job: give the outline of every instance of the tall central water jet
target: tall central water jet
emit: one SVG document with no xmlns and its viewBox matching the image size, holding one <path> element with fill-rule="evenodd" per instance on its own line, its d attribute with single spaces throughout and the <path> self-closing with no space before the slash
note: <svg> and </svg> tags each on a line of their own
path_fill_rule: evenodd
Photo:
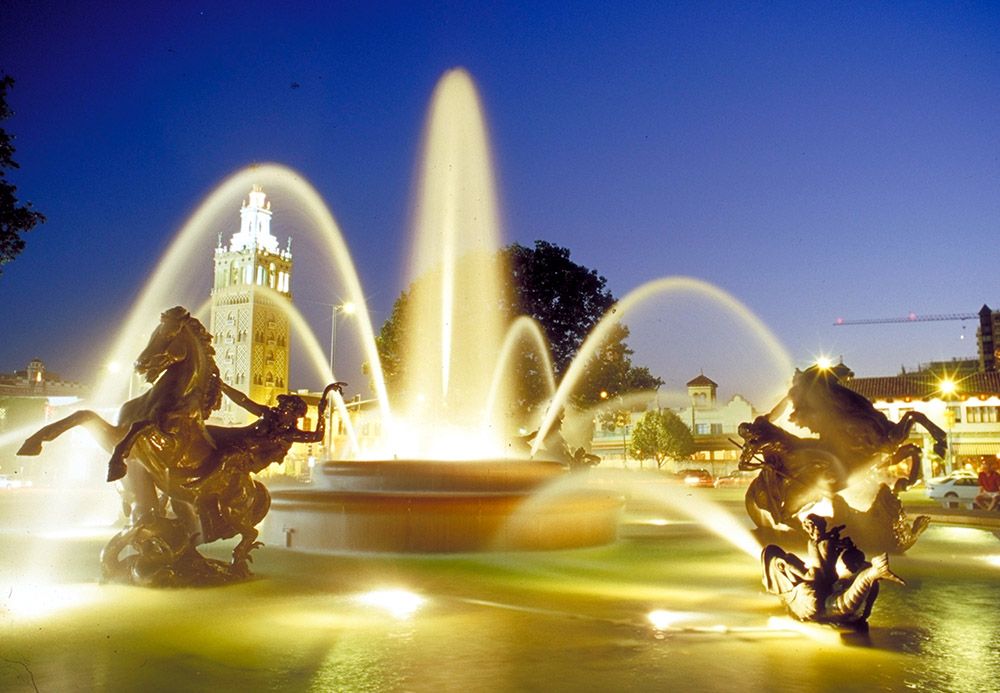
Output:
<svg viewBox="0 0 1000 693">
<path fill-rule="evenodd" d="M 495 254 L 501 242 L 492 163 L 482 109 L 472 80 L 464 70 L 454 68 L 441 79 L 433 95 L 423 145 L 422 166 L 416 192 L 410 290 L 404 322 L 406 332 L 403 357 L 407 364 L 400 384 L 401 400 L 393 402 L 394 408 L 412 431 L 435 430 L 437 440 L 454 435 L 456 430 L 476 433 L 478 451 L 462 450 L 463 455 L 480 455 L 499 452 L 501 421 L 483 421 L 490 390 L 490 381 L 502 342 L 505 317 L 500 310 L 504 284 Z M 447 421 L 449 431 L 441 432 L 441 423 Z M 497 393 L 501 401 L 506 401 L 505 393 Z"/>
</svg>

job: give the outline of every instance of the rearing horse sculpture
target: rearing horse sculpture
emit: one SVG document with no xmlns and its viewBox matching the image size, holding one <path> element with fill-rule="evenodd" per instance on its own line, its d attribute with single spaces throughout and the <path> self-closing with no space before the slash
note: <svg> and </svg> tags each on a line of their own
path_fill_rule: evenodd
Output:
<svg viewBox="0 0 1000 693">
<path fill-rule="evenodd" d="M 920 423 L 934 439 L 934 453 L 943 456 L 947 445 L 945 432 L 921 413 L 909 410 L 898 422 L 892 422 L 865 398 L 842 385 L 833 371 L 816 366 L 803 371 L 797 371 L 788 394 L 769 414 L 740 426 L 740 434 L 745 440 L 740 469 L 762 469 L 747 491 L 746 504 L 748 513 L 758 527 L 768 529 L 781 525 L 793 527 L 797 524 L 796 516 L 810 505 L 826 497 L 847 508 L 846 502 L 836 496 L 857 478 L 877 469 L 909 459 L 911 468 L 905 485 L 913 484 L 921 475 L 921 447 L 906 442 L 913 425 Z M 880 488 L 867 517 L 871 528 L 852 528 L 860 538 L 879 534 L 892 536 L 891 540 L 883 538 L 878 542 L 890 550 L 906 550 L 927 526 L 928 520 L 922 516 L 909 525 L 897 498 L 887 489 Z M 818 433 L 818 438 L 799 438 L 772 424 L 790 404 L 793 409 L 788 420 Z M 762 456 L 763 462 L 752 461 L 757 454 Z M 876 526 L 880 523 L 887 525 L 882 531 Z M 858 518 L 866 513 L 852 512 Z"/>
<path fill-rule="evenodd" d="M 117 424 L 110 424 L 93 411 L 81 410 L 43 428 L 27 439 L 18 454 L 38 455 L 44 442 L 51 441 L 74 426 L 83 425 L 93 432 L 99 443 L 112 453 L 108 470 L 108 480 L 122 479 L 122 499 L 129 526 L 110 542 L 101 556 L 106 577 L 122 577 L 118 554 L 129 547 L 140 554 L 127 565 L 133 571 L 133 581 L 149 580 L 142 584 L 184 584 L 188 582 L 217 582 L 244 576 L 257 533 L 254 527 L 266 512 L 270 498 L 244 473 L 254 492 L 222 499 L 228 512 L 207 516 L 192 485 L 224 470 L 231 477 L 233 464 L 225 464 L 204 421 L 221 403 L 222 387 L 210 337 L 203 325 L 180 306 L 165 311 L 145 348 L 136 361 L 135 370 L 153 384 L 150 390 L 122 405 Z M 229 566 L 203 558 L 192 546 L 238 535 L 243 537 Z M 183 558 L 184 566 L 175 565 Z"/>
<path fill-rule="evenodd" d="M 150 390 L 127 402 L 119 409 L 118 424 L 110 424 L 94 411 L 82 410 L 44 427 L 28 438 L 17 453 L 21 455 L 38 455 L 43 443 L 53 440 L 75 426 L 84 426 L 93 433 L 100 444 L 112 453 L 108 471 L 108 481 L 123 478 L 124 498 L 131 519 L 134 523 L 158 507 L 157 486 L 170 497 L 187 480 L 185 470 L 193 470 L 215 449 L 205 427 L 205 420 L 221 403 L 221 383 L 210 336 L 201 323 L 180 306 L 164 312 L 147 345 L 135 362 L 135 371 L 153 385 Z M 134 447 L 138 448 L 132 458 L 140 464 L 131 466 L 126 474 L 125 458 L 132 453 Z"/>
</svg>

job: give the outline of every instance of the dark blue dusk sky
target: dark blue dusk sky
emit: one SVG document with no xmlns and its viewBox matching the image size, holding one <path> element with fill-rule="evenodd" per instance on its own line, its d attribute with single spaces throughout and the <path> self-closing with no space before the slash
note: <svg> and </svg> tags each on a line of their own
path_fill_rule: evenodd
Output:
<svg viewBox="0 0 1000 693">
<path fill-rule="evenodd" d="M 108 325 L 117 325 L 184 219 L 220 180 L 248 164 L 273 161 L 299 170 L 325 197 L 358 263 L 377 329 L 402 287 L 410 198 L 422 126 L 433 85 L 449 67 L 465 66 L 478 85 L 492 135 L 506 242 L 543 239 L 569 247 L 575 261 L 599 270 L 619 298 L 646 280 L 683 273 L 716 284 L 744 303 L 772 329 L 800 366 L 821 352 L 841 356 L 860 376 L 892 374 L 921 362 L 975 355 L 975 324 L 954 322 L 834 328 L 834 319 L 977 311 L 985 303 L 998 309 L 1000 190 L 1000 8 L 994 3 L 757 3 L 405 3 L 369 2 L 276 3 L 98 3 L 10 2 L 0 21 L 0 68 L 18 81 L 8 96 L 16 115 L 3 126 L 17 136 L 13 183 L 49 220 L 27 236 L 27 250 L 0 275 L 0 372 L 22 369 L 33 356 L 72 379 L 93 380 Z M 752 370 L 738 332 L 696 305 L 693 318 L 657 333 L 632 324 L 637 359 L 676 387 L 702 370 L 729 392 L 740 387 L 737 371 Z M 308 259 L 297 256 L 292 290 L 320 336 L 328 333 L 330 320 Z M 295 231 L 276 206 L 273 229 L 282 240 Z M 347 363 L 358 361 L 346 330 L 338 347 Z M 239 200 L 234 200 L 231 225 L 218 229 L 228 236 L 238 224 Z"/>
</svg>

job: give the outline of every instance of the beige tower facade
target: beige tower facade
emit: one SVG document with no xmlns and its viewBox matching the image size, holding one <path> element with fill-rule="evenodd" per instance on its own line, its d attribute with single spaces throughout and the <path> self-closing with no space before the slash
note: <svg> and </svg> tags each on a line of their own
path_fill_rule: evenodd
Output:
<svg viewBox="0 0 1000 693">
<path fill-rule="evenodd" d="M 280 304 L 291 301 L 290 280 L 292 264 L 291 238 L 282 250 L 270 229 L 272 214 L 270 203 L 259 186 L 255 186 L 240 208 L 240 229 L 232 237 L 227 247 L 223 245 L 221 236 L 214 258 L 214 282 L 211 298 L 211 327 L 220 373 L 224 381 L 257 402 L 273 407 L 278 395 L 288 392 L 289 362 L 289 319 Z M 224 397 L 222 408 L 215 416 L 227 423 L 242 423 L 248 420 L 248 414 Z"/>
</svg>

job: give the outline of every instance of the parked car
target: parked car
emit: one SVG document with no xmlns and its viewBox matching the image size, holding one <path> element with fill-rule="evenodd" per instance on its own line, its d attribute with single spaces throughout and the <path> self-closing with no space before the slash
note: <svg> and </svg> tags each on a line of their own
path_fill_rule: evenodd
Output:
<svg viewBox="0 0 1000 693">
<path fill-rule="evenodd" d="M 971 472 L 961 470 L 942 477 L 937 477 L 926 481 L 926 493 L 928 498 L 940 502 L 942 506 L 954 508 L 960 505 L 970 509 L 973 507 L 973 501 L 979 493 L 978 476 Z"/>
<path fill-rule="evenodd" d="M 22 482 L 20 480 L 12 479 L 7 475 L 3 474 L 0 474 L 0 490 L 9 490 L 19 488 L 22 486 Z"/>
<path fill-rule="evenodd" d="M 760 470 L 750 470 L 746 471 L 740 470 L 736 470 L 718 478 L 714 482 L 715 488 L 736 487 L 745 487 L 749 485 L 758 474 Z"/>
<path fill-rule="evenodd" d="M 684 469 L 677 472 L 677 477 L 682 481 L 689 486 L 710 487 L 714 487 L 714 479 L 707 470 L 701 469 Z"/>
</svg>

